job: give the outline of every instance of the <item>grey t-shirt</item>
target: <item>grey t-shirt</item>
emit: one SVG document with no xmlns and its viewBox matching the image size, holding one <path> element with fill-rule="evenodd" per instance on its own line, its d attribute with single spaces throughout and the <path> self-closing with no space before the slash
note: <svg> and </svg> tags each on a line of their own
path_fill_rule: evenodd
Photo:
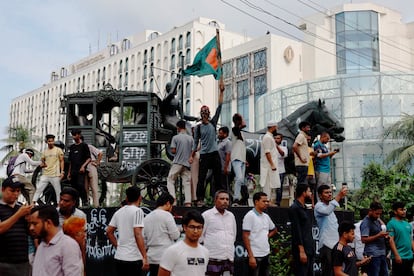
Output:
<svg viewBox="0 0 414 276">
<path fill-rule="evenodd" d="M 176 149 L 175 157 L 174 158 L 173 163 L 176 164 L 182 165 L 186 167 L 190 168 L 190 165 L 188 161 L 192 151 L 193 139 L 193 138 L 184 131 L 182 131 L 173 137 L 171 143 L 170 147 Z"/>
<path fill-rule="evenodd" d="M 232 145 L 231 142 L 228 137 L 218 142 L 218 150 L 221 161 L 221 166 L 223 172 L 227 153 L 231 153 L 232 149 Z M 227 171 L 230 171 L 231 169 L 231 162 L 229 162 L 228 166 Z"/>
</svg>

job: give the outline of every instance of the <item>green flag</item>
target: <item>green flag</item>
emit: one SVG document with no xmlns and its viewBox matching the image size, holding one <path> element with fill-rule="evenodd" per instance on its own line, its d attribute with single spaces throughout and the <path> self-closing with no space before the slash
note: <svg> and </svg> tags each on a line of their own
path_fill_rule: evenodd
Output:
<svg viewBox="0 0 414 276">
<path fill-rule="evenodd" d="M 187 67 L 183 72 L 184 76 L 187 75 L 194 75 L 200 77 L 212 74 L 216 80 L 220 79 L 222 73 L 222 69 L 219 65 L 219 58 L 221 58 L 221 54 L 218 49 L 217 44 L 217 37 L 215 37 L 209 41 L 197 54 L 194 59 L 193 64 Z"/>
</svg>

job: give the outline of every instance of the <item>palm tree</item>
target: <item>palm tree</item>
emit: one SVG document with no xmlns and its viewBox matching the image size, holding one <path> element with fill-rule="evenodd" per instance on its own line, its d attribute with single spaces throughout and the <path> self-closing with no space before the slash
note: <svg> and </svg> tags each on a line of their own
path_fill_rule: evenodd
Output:
<svg viewBox="0 0 414 276">
<path fill-rule="evenodd" d="M 389 127 L 384 130 L 384 138 L 396 139 L 402 142 L 401 146 L 391 151 L 385 160 L 388 165 L 395 161 L 393 168 L 398 171 L 408 171 L 414 157 L 414 115 L 403 114 L 401 119 Z"/>
<path fill-rule="evenodd" d="M 0 162 L 3 164 L 8 161 L 10 157 L 18 154 L 23 148 L 33 147 L 33 143 L 39 139 L 32 135 L 33 129 L 28 129 L 22 126 L 19 126 L 15 128 L 9 127 L 7 131 L 8 133 L 8 138 L 2 140 L 7 144 L 0 148 L 0 151 L 6 151 L 6 154 Z M 38 151 L 34 150 L 36 154 L 36 152 Z"/>
</svg>

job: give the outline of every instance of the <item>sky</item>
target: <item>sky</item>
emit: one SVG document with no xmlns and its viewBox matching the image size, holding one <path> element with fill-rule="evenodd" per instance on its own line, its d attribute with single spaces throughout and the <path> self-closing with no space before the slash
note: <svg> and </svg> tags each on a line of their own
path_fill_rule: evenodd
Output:
<svg viewBox="0 0 414 276">
<path fill-rule="evenodd" d="M 1 86 L 0 115 L 0 140 L 6 138 L 9 118 L 9 109 L 12 99 L 34 90 L 49 82 L 51 72 L 105 48 L 108 43 L 118 41 L 129 35 L 140 33 L 146 29 L 155 30 L 163 33 L 199 17 L 207 17 L 224 23 L 226 30 L 245 34 L 252 37 L 264 35 L 268 31 L 279 35 L 278 29 L 288 33 L 293 32 L 293 28 L 275 17 L 279 17 L 297 25 L 302 17 L 322 11 L 328 11 L 334 7 L 346 3 L 362 3 L 368 1 L 320 0 L 154 0 L 149 1 L 129 0 L 73 0 L 69 1 L 57 0 L 13 0 L 15 1 L 0 1 L 0 32 L 2 40 L 0 44 L 0 82 Z M 378 0 L 370 2 L 391 8 L 401 13 L 403 22 L 414 22 L 414 0 Z M 267 11 L 270 15 L 251 9 L 253 5 Z M 0 141 L 0 147 L 5 144 Z"/>
</svg>

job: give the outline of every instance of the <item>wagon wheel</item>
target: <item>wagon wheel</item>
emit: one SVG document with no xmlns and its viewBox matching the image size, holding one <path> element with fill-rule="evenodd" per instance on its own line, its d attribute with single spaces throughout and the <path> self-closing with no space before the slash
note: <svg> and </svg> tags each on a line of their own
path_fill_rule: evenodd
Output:
<svg viewBox="0 0 414 276">
<path fill-rule="evenodd" d="M 132 179 L 132 184 L 137 186 L 140 188 L 143 201 L 144 205 L 154 206 L 157 198 L 165 191 L 167 191 L 167 179 L 170 168 L 170 163 L 162 159 L 150 159 L 140 164 L 136 169 L 134 175 Z"/>
</svg>

